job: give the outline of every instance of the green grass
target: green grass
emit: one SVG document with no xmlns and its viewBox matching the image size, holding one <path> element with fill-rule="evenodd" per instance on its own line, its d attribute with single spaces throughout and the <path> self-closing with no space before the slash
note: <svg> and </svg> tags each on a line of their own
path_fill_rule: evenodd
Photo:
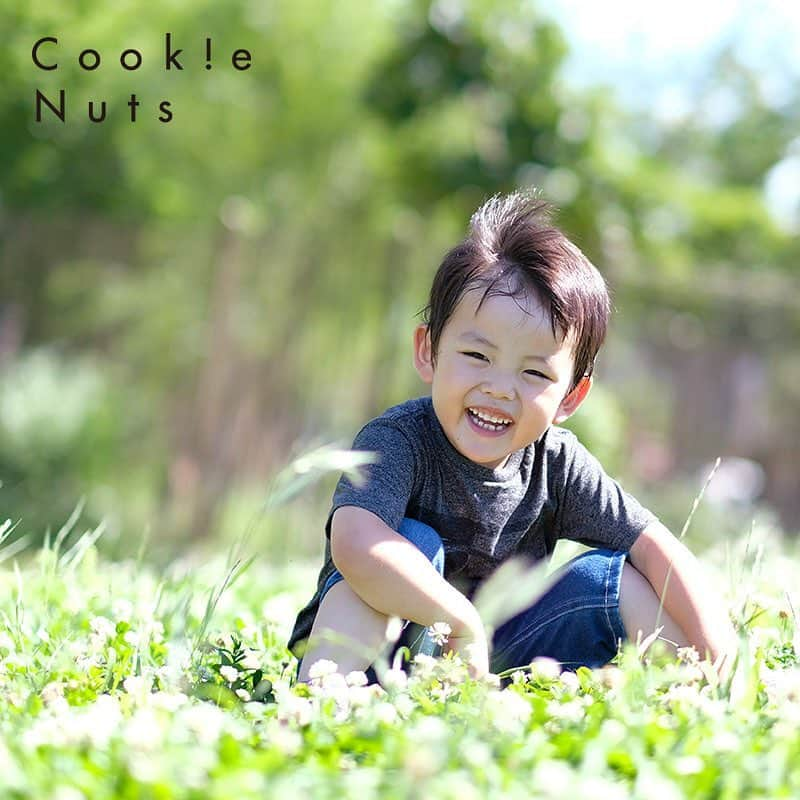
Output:
<svg viewBox="0 0 800 800">
<path fill-rule="evenodd" d="M 730 591 L 731 609 L 741 631 L 741 653 L 733 678 L 722 685 L 689 657 L 677 662 L 626 648 L 615 668 L 560 675 L 549 661 L 522 666 L 508 687 L 466 680 L 459 662 L 422 660 L 408 681 L 389 671 L 387 691 L 359 685 L 358 676 L 321 675 L 311 687 L 293 685 L 294 662 L 283 647 L 296 611 L 307 599 L 317 565 L 278 569 L 260 558 L 230 563 L 223 558 L 177 562 L 159 572 L 140 561 L 109 563 L 99 556 L 89 532 L 68 547 L 66 534 L 35 554 L 13 554 L 0 568 L 0 798 L 288 798 L 515 798 L 575 796 L 669 798 L 800 797 L 800 677 L 797 624 L 788 590 L 794 587 L 794 558 L 773 532 L 757 530 L 738 543 L 704 554 L 704 561 Z"/>
</svg>

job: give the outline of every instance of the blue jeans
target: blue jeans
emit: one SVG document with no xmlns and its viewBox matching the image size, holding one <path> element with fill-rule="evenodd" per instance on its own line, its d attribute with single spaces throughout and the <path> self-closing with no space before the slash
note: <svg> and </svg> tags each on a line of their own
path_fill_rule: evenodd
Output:
<svg viewBox="0 0 800 800">
<path fill-rule="evenodd" d="M 598 667 L 607 663 L 617 652 L 619 642 L 625 640 L 626 635 L 619 611 L 619 591 L 621 575 L 626 553 L 612 550 L 596 549 L 580 554 L 562 567 L 554 584 L 531 606 L 503 624 L 493 634 L 490 670 L 496 673 L 515 667 L 527 666 L 535 657 L 546 656 L 558 660 L 565 669 L 574 670 L 581 666 Z M 434 529 L 416 520 L 405 517 L 398 532 L 422 551 L 440 574 L 444 574 L 445 555 L 442 540 Z M 424 627 L 408 622 L 396 647 L 408 646 L 412 653 L 436 654 L 436 647 Z M 328 578 L 322 592 L 322 596 L 343 577 L 337 570 Z"/>
</svg>

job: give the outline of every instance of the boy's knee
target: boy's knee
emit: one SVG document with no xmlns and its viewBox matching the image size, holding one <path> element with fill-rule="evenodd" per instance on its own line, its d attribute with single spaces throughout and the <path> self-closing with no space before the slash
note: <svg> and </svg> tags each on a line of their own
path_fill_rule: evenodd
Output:
<svg viewBox="0 0 800 800">
<path fill-rule="evenodd" d="M 403 518 L 398 532 L 416 546 L 431 562 L 440 574 L 444 574 L 444 547 L 441 537 L 433 528 L 422 522 L 409 518 Z"/>
<path fill-rule="evenodd" d="M 610 572 L 613 566 L 613 557 L 609 551 L 589 550 L 576 557 L 566 565 L 569 576 L 590 593 L 604 592 L 609 588 Z"/>
</svg>

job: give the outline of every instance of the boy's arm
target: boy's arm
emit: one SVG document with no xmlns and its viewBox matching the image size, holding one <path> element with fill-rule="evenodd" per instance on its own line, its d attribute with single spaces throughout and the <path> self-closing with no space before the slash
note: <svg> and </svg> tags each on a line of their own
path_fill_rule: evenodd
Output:
<svg viewBox="0 0 800 800">
<path fill-rule="evenodd" d="M 330 545 L 333 561 L 355 593 L 370 606 L 383 614 L 397 616 L 427 626 L 442 621 L 450 625 L 452 632 L 450 649 L 463 652 L 473 675 L 478 676 L 488 671 L 488 657 L 486 636 L 477 610 L 465 596 L 443 578 L 419 549 L 371 512 L 355 506 L 342 506 L 335 511 L 331 523 Z"/>
<path fill-rule="evenodd" d="M 663 603 L 663 607 L 681 628 L 702 657 L 708 656 L 724 674 L 730 669 L 737 647 L 736 635 L 722 600 L 709 584 L 702 568 L 693 554 L 660 522 L 652 522 L 637 538 L 630 550 L 629 557 L 632 564 L 649 582 Z"/>
</svg>

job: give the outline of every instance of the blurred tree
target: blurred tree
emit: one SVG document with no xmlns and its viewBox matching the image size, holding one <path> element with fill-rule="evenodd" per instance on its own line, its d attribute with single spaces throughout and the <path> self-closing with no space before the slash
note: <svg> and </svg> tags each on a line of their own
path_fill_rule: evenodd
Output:
<svg viewBox="0 0 800 800">
<path fill-rule="evenodd" d="M 0 0 L 0 21 L 7 37 L 0 58 L 5 84 L 0 101 L 0 367 L 13 383 L 20 355 L 46 344 L 69 365 L 88 357 L 112 389 L 102 404 L 114 432 L 102 440 L 104 471 L 87 470 L 81 447 L 61 449 L 57 466 L 42 448 L 2 448 L 4 474 L 29 490 L 24 501 L 0 494 L 10 516 L 25 516 L 42 486 L 61 486 L 66 497 L 102 474 L 109 487 L 102 509 L 125 508 L 133 528 L 157 516 L 159 529 L 194 537 L 214 529 L 220 504 L 235 481 L 261 479 L 304 443 L 351 433 L 367 417 L 423 388 L 409 369 L 409 333 L 442 252 L 463 234 L 470 214 L 487 194 L 533 184 L 560 208 L 558 221 L 610 279 L 621 313 L 599 376 L 607 391 L 578 427 L 622 472 L 642 463 L 640 441 L 662 441 L 664 470 L 691 469 L 725 449 L 761 460 L 768 472 L 767 491 L 791 521 L 793 482 L 785 480 L 786 445 L 798 428 L 787 409 L 797 406 L 797 239 L 778 227 L 763 204 L 764 176 L 789 151 L 798 116 L 797 94 L 777 106 L 762 97 L 757 76 L 736 61 L 733 46 L 698 84 L 695 106 L 677 122 L 620 110 L 609 90 L 572 91 L 561 81 L 566 39 L 536 4 L 485 0 L 389 3 L 300 1 L 263 6 L 239 0 L 221 5 L 177 0 L 144 13 L 131 5 L 27 6 Z M 33 123 L 34 89 L 55 93 L 68 89 L 69 122 Z M 59 71 L 45 74 L 31 65 L 30 46 L 42 35 L 58 35 Z M 164 71 L 164 32 L 183 50 L 184 71 Z M 95 72 L 81 71 L 75 59 L 83 47 L 96 47 L 105 60 Z M 143 51 L 142 69 L 126 73 L 116 59 L 127 46 Z M 236 47 L 252 50 L 252 69 L 237 73 L 226 58 Z M 108 118 L 97 125 L 85 119 L 86 102 L 107 100 Z M 171 101 L 174 120 L 158 122 L 158 103 Z M 214 66 L 205 70 L 205 36 L 213 36 Z M 142 104 L 135 124 L 125 103 L 133 92 Z M 309 550 L 319 548 L 318 530 L 299 536 Z M 746 425 L 755 403 L 769 424 Z M 46 395 L 57 418 L 59 392 Z M 52 507 L 52 525 L 63 522 L 63 510 Z"/>
</svg>

